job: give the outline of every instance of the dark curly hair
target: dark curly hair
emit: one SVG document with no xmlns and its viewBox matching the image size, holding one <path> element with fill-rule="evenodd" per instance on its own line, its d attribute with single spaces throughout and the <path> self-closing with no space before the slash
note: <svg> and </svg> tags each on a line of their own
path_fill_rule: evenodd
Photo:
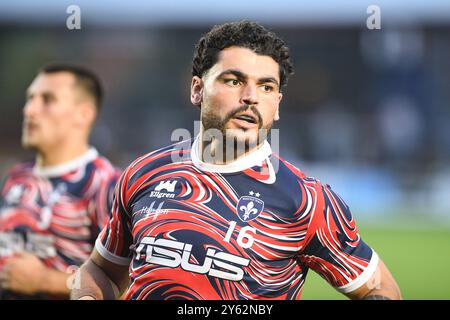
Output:
<svg viewBox="0 0 450 320">
<path fill-rule="evenodd" d="M 192 75 L 201 77 L 217 62 L 219 52 L 224 49 L 233 46 L 247 48 L 260 55 L 266 55 L 272 57 L 279 65 L 280 87 L 285 87 L 289 77 L 293 72 L 293 65 L 290 59 L 289 50 L 282 39 L 281 39 L 274 33 L 268 30 L 259 24 L 251 21 L 241 21 L 239 22 L 232 22 L 214 26 L 212 29 L 201 38 L 196 46 L 193 60 Z"/>
</svg>

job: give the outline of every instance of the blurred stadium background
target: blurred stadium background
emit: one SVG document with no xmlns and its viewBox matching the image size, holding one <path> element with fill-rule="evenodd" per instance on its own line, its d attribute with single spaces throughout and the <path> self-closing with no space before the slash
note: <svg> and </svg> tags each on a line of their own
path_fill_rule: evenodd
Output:
<svg viewBox="0 0 450 320">
<path fill-rule="evenodd" d="M 26 89 L 40 66 L 50 62 L 79 63 L 94 69 L 102 78 L 106 92 L 106 101 L 91 142 L 122 169 L 138 155 L 170 143 L 172 130 L 184 127 L 192 132 L 199 113 L 189 102 L 190 69 L 194 44 L 212 25 L 231 20 L 253 19 L 281 34 L 290 47 L 296 71 L 287 88 L 281 108 L 281 118 L 276 127 L 280 129 L 280 153 L 307 173 L 329 183 L 348 203 L 357 219 L 363 238 L 378 251 L 397 278 L 405 299 L 450 299 L 450 58 L 450 2 L 445 0 L 415 1 L 364 0 L 355 1 L 326 0 L 315 3 L 295 0 L 273 1 L 125 1 L 0 1 L 0 173 L 3 178 L 8 167 L 34 155 L 20 148 L 21 114 Z M 304 291 L 305 299 L 345 299 L 310 271 Z M 66 27 L 67 7 L 74 4 L 81 8 L 81 30 L 70 30 Z M 381 8 L 381 30 L 367 30 L 367 6 L 375 4 Z"/>
</svg>

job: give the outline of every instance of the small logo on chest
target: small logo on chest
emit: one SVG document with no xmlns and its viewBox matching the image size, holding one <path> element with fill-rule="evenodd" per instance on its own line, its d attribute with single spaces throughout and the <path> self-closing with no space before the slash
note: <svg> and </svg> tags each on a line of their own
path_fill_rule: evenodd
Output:
<svg viewBox="0 0 450 320">
<path fill-rule="evenodd" d="M 239 217 L 243 222 L 247 222 L 256 219 L 264 209 L 264 202 L 259 198 L 260 194 L 257 192 L 250 191 L 249 194 L 251 196 L 242 196 L 239 200 L 236 209 Z"/>
<path fill-rule="evenodd" d="M 150 194 L 150 197 L 159 199 L 162 198 L 174 198 L 175 196 L 175 189 L 178 181 L 176 180 L 168 180 L 166 181 L 164 180 L 159 182 L 159 183 L 155 188 Z M 168 191 L 166 192 L 162 192 L 163 190 Z"/>
<path fill-rule="evenodd" d="M 164 206 L 164 201 L 159 204 L 158 207 L 155 207 L 155 202 L 157 201 L 153 201 L 150 206 L 144 206 L 140 211 L 145 214 L 145 218 L 152 217 L 152 221 L 153 221 L 160 215 L 166 214 L 170 211 L 166 209 L 162 209 L 163 204 Z"/>
</svg>

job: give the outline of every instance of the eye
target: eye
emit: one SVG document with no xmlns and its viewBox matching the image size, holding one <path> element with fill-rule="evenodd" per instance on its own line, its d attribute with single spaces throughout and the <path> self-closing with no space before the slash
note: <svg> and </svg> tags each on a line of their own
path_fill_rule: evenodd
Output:
<svg viewBox="0 0 450 320">
<path fill-rule="evenodd" d="M 262 86 L 262 90 L 265 92 L 273 92 L 275 90 L 274 86 L 270 85 L 266 85 L 268 84 Z"/>
<path fill-rule="evenodd" d="M 234 87 L 237 86 L 239 86 L 241 83 L 242 82 L 236 79 L 226 79 L 225 82 L 227 84 Z"/>
<path fill-rule="evenodd" d="M 49 94 L 43 94 L 42 97 L 44 104 L 47 105 L 55 101 L 55 97 L 53 95 Z"/>
</svg>

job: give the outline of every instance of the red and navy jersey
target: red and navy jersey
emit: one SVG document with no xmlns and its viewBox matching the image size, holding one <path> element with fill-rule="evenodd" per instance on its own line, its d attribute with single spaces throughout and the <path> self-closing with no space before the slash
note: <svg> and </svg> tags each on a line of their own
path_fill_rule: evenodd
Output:
<svg viewBox="0 0 450 320">
<path fill-rule="evenodd" d="M 89 256 L 94 246 L 96 237 L 109 220 L 114 188 L 121 173 L 106 158 L 99 156 L 96 149 L 92 148 L 82 156 L 67 163 L 56 166 L 41 168 L 31 162 L 17 165 L 10 170 L 2 188 L 0 202 L 0 263 L 18 251 L 28 251 L 40 257 L 47 266 L 60 271 L 67 272 L 69 267 L 81 265 Z"/>
<path fill-rule="evenodd" d="M 303 172 L 273 153 L 267 141 L 260 148 L 228 165 L 212 165 L 201 161 L 198 155 L 198 141 L 182 142 L 150 153 L 135 160 L 123 173 L 116 187 L 111 219 L 97 239 L 96 249 L 106 259 L 117 264 L 128 265 L 131 279 L 125 299 L 300 299 L 307 272 L 311 267 L 340 292 L 351 292 L 366 282 L 374 272 L 378 262 L 378 255 L 361 240 L 353 217 L 347 205 L 329 186 L 306 176 Z"/>
</svg>

